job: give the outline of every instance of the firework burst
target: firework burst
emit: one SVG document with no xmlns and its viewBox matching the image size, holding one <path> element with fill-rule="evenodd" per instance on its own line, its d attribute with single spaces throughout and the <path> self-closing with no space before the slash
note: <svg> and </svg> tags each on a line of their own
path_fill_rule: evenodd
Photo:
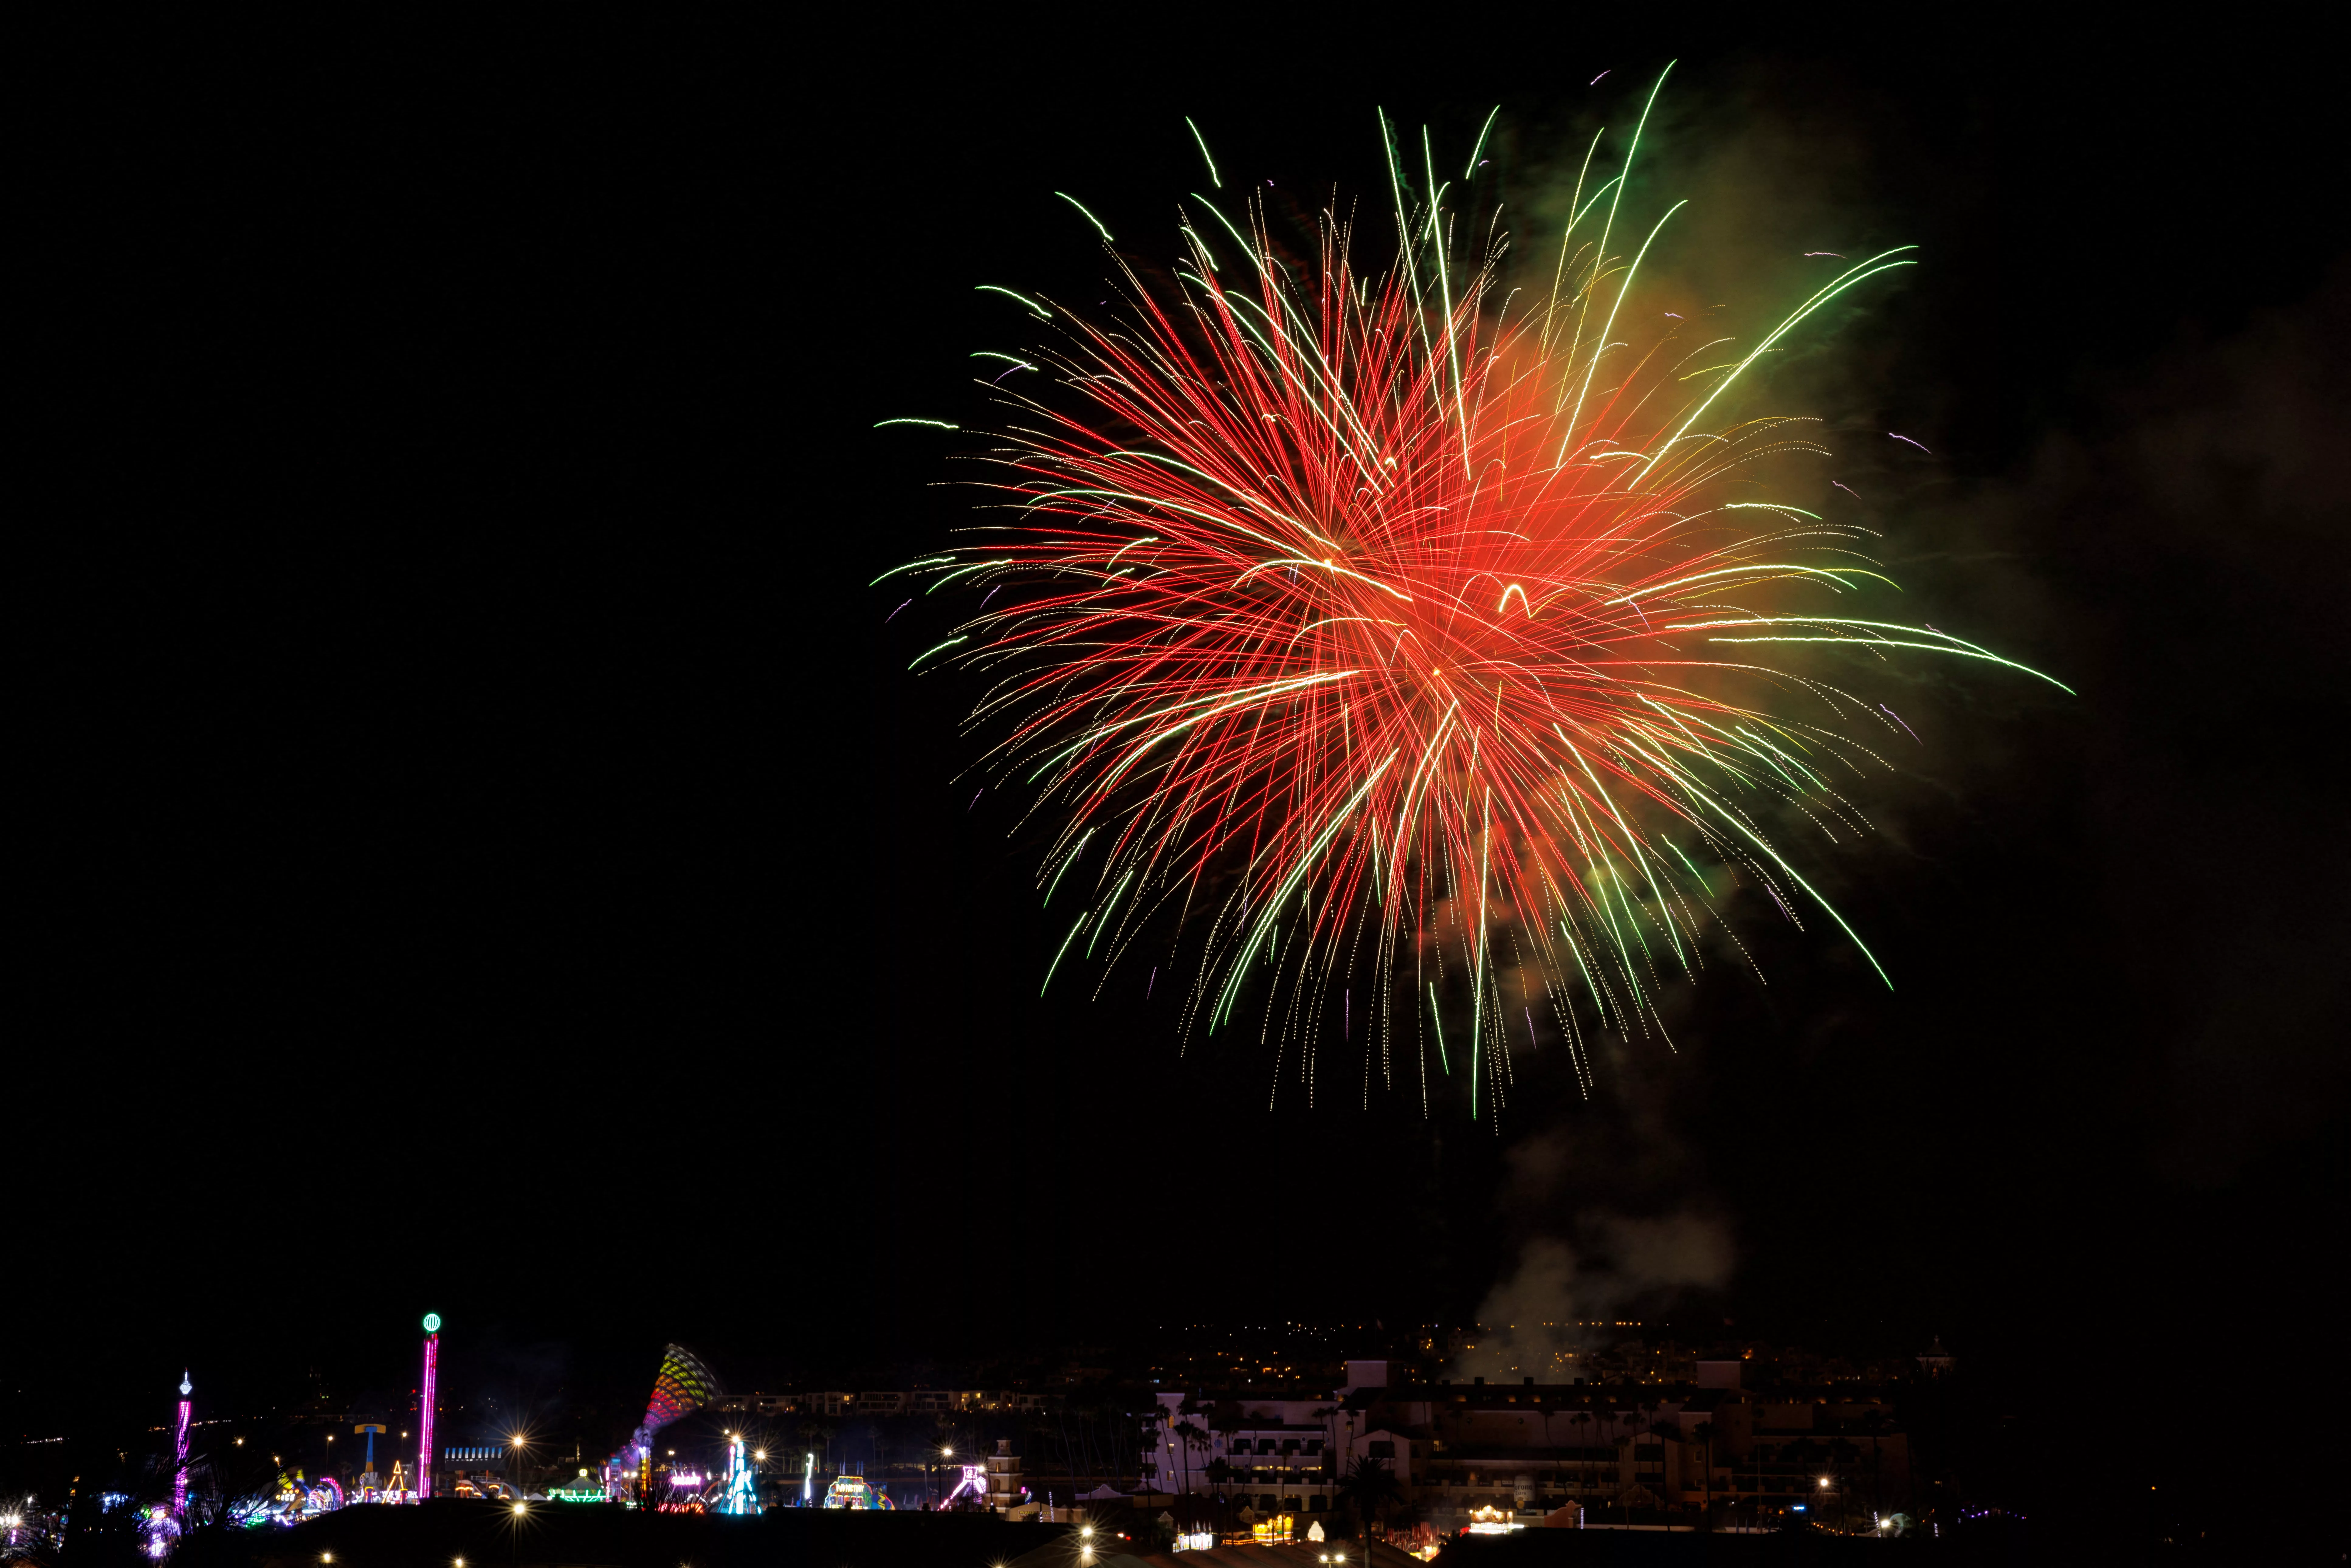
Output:
<svg viewBox="0 0 2351 1568">
<path fill-rule="evenodd" d="M 1472 248 L 1424 136 L 1410 157 L 1384 119 L 1395 248 L 1376 277 L 1357 271 L 1353 223 L 1327 212 L 1302 258 L 1277 245 L 1262 202 L 1193 196 L 1174 281 L 1155 287 L 1119 260 L 1125 312 L 1097 321 L 1001 288 L 1056 330 L 1050 347 L 987 357 L 993 392 L 1013 409 L 987 460 L 1011 517 L 884 577 L 984 592 L 976 611 L 914 667 L 973 666 L 994 675 L 971 720 L 1001 735 L 983 765 L 997 782 L 1029 789 L 1053 836 L 1039 878 L 1048 906 L 1076 904 L 1044 979 L 1089 959 L 1111 968 L 1172 920 L 1180 946 L 1150 949 L 1154 991 L 1180 975 L 1186 1032 L 1251 1027 L 1274 1050 L 1274 1081 L 1312 1085 L 1330 1033 L 1360 1042 L 1365 1083 L 1416 1058 L 1425 1106 L 1430 1072 L 1466 1074 L 1471 1114 L 1497 1114 L 1513 1077 L 1512 1039 L 1562 1040 L 1588 1092 L 1595 1031 L 1664 1038 L 1658 993 L 1737 941 L 1717 914 L 1734 884 L 1754 887 L 1800 926 L 1813 909 L 1861 943 L 1766 828 L 1794 806 L 1832 838 L 1867 828 L 1835 780 L 1886 765 L 1852 724 L 1901 734 L 1870 702 L 1773 661 L 1792 643 L 2011 663 L 1957 636 L 1852 613 L 1878 574 L 1860 528 L 1771 497 L 1757 480 L 1791 455 L 1825 454 L 1802 419 L 1732 415 L 1742 376 L 1831 300 L 1909 260 L 1892 251 L 1851 265 L 1750 342 L 1673 332 L 1632 348 L 1627 301 L 1669 213 L 1633 244 L 1619 244 L 1624 173 L 1594 183 L 1590 159 L 1541 286 L 1503 290 L 1507 235 L 1492 223 Z"/>
</svg>

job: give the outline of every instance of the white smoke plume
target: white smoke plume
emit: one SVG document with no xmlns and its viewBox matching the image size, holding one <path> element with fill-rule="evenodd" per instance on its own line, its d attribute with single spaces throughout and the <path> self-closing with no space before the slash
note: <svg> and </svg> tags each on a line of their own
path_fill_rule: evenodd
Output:
<svg viewBox="0 0 2351 1568">
<path fill-rule="evenodd" d="M 1494 1287 L 1479 1310 L 1479 1326 L 1455 1357 L 1451 1375 L 1515 1381 L 1530 1375 L 1543 1384 L 1572 1382 L 1592 1351 L 1642 1336 L 1634 1329 L 1619 1326 L 1656 1311 L 1685 1289 L 1718 1289 L 1729 1280 L 1735 1253 L 1728 1229 L 1719 1219 L 1694 1212 L 1678 1212 L 1647 1219 L 1604 1213 L 1589 1217 L 1582 1228 L 1582 1249 L 1556 1237 L 1539 1237 L 1523 1246 L 1516 1269 Z"/>
</svg>

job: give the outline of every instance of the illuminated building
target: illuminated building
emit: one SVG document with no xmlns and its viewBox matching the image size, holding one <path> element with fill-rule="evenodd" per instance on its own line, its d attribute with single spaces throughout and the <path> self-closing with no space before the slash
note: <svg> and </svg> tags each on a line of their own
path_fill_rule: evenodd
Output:
<svg viewBox="0 0 2351 1568">
<path fill-rule="evenodd" d="M 1011 1454 L 1009 1439 L 997 1439 L 996 1453 L 985 1458 L 987 1490 L 986 1496 L 988 1506 L 1001 1514 L 1027 1502 L 1028 1490 L 1021 1482 L 1021 1468 L 1019 1457 Z"/>
<path fill-rule="evenodd" d="M 1332 1396 L 1295 1400 L 1243 1391 L 1162 1394 L 1156 1447 L 1141 1457 L 1169 1491 L 1217 1493 L 1265 1515 L 1321 1511 L 1329 1477 L 1367 1458 L 1391 1469 L 1405 1500 L 1443 1533 L 1580 1521 L 1584 1528 L 1623 1528 L 1712 1511 L 1748 1523 L 1817 1510 L 1831 1493 L 1842 1517 L 1887 1517 L 1911 1500 L 1910 1448 L 1888 1385 L 1774 1378 L 1763 1388 L 1741 1388 L 1746 1359 L 1729 1355 L 1695 1357 L 1696 1382 L 1548 1385 L 1524 1381 L 1388 1386 L 1364 1373 L 1386 1370 L 1378 1364 L 1349 1363 L 1349 1385 Z"/>
<path fill-rule="evenodd" d="M 1193 1398 L 1194 1411 L 1183 1410 L 1188 1396 L 1181 1390 L 1162 1390 L 1155 1448 L 1143 1455 L 1144 1472 L 1155 1486 L 1170 1493 L 1225 1493 L 1264 1514 L 1326 1512 L 1332 1509 L 1336 1478 L 1358 1456 L 1375 1458 L 1394 1471 L 1402 1484 L 1411 1478 L 1416 1438 L 1395 1429 L 1379 1400 L 1396 1375 L 1387 1361 L 1346 1361 L 1345 1378 L 1335 1397 L 1320 1394 L 1261 1395 L 1252 1390 L 1239 1396 Z"/>
<path fill-rule="evenodd" d="M 895 1390 L 815 1390 L 772 1394 L 758 1393 L 721 1395 L 709 1401 L 709 1407 L 716 1413 L 769 1416 L 800 1414 L 832 1417 L 964 1414 L 981 1412 L 1042 1410 L 1051 1404 L 1053 1396 L 1035 1390 L 917 1388 Z"/>
</svg>

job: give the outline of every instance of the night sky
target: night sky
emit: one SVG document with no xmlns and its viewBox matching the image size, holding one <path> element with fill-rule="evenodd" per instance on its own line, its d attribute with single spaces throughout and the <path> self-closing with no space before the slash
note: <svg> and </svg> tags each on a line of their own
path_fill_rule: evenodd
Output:
<svg viewBox="0 0 2351 1568">
<path fill-rule="evenodd" d="M 1830 25 L 1799 37 L 1503 26 L 1458 40 L 1140 26 L 685 33 L 597 8 L 463 31 L 87 35 L 55 46 L 35 151 L 48 234 L 72 258 L 23 310 L 57 350 L 63 465 L 20 493 L 19 528 L 55 542 L 19 665 L 19 993 L 5 1104 L 4 1442 L 162 1406 L 183 1364 L 224 1399 L 270 1404 L 312 1370 L 351 1389 L 402 1383 L 423 1310 L 449 1321 L 452 1354 L 635 1392 L 675 1338 L 746 1387 L 1118 1339 L 1170 1321 L 1466 1321 L 1546 1241 L 1594 1257 L 1613 1222 L 1699 1223 L 1729 1242 L 1731 1272 L 1657 1302 L 1736 1335 L 1907 1354 L 1936 1334 L 2019 1406 L 2142 1421 L 2304 1385 L 2341 1322 L 2322 1285 L 2346 1228 L 2341 786 L 2327 763 L 2341 707 L 2346 271 L 2339 147 L 2313 49 L 2284 37 L 1998 40 Z M 1061 929 L 1037 914 L 1034 830 L 956 783 L 971 684 L 904 674 L 949 612 L 863 586 L 965 516 L 947 443 L 871 427 L 893 414 L 978 417 L 967 355 L 1016 333 L 978 282 L 1092 303 L 1104 258 L 1053 190 L 1080 193 L 1133 255 L 1165 262 L 1198 168 L 1188 113 L 1233 179 L 1380 200 L 1374 106 L 1462 143 L 1499 100 L 1501 178 L 1530 190 L 1676 55 L 1649 195 L 1697 194 L 1706 281 L 1771 296 L 1788 252 L 1918 243 L 1923 264 L 1839 325 L 1801 392 L 1881 493 L 1886 558 L 1929 619 L 2061 675 L 2079 698 L 1977 675 L 1914 683 L 1922 747 L 1868 803 L 1883 834 L 1830 873 L 1899 987 L 1889 994 L 1844 942 L 1751 931 L 1771 986 L 1725 979 L 1677 1012 L 1679 1051 L 1608 1061 L 1587 1104 L 1559 1061 L 1529 1061 L 1499 1130 L 1401 1090 L 1281 1097 L 1254 1042 L 1180 1049 L 1141 972 L 1036 994 Z M 2114 1488 L 2188 1461 L 2151 1442 L 2101 1460 Z"/>
</svg>

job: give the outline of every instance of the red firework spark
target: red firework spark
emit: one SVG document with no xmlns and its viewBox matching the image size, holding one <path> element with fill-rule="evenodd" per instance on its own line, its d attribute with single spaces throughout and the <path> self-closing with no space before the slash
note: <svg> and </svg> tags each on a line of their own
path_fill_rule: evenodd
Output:
<svg viewBox="0 0 2351 1568">
<path fill-rule="evenodd" d="M 1452 226 L 1433 167 L 1421 200 L 1397 173 L 1399 261 L 1378 277 L 1354 271 L 1349 226 L 1326 214 L 1311 266 L 1286 262 L 1252 200 L 1244 230 L 1196 196 L 1225 231 L 1214 246 L 1191 225 L 1176 286 L 1155 291 L 1122 262 L 1130 313 L 1098 323 L 1023 299 L 1062 337 L 1014 372 L 1053 373 L 1059 392 L 1002 394 L 1019 412 L 996 452 L 1016 519 L 900 570 L 992 591 L 939 653 L 998 672 L 973 717 L 1008 722 L 989 765 L 1062 815 L 1041 876 L 1049 904 L 1074 872 L 1086 894 L 1046 982 L 1080 944 L 1113 963 L 1166 906 L 1207 927 L 1186 1019 L 1214 1031 L 1261 996 L 1261 1037 L 1286 1046 L 1311 1086 L 1316 1030 L 1352 976 L 1369 967 L 1384 1064 L 1402 1002 L 1433 1026 L 1439 1069 L 1451 1070 L 1438 995 L 1466 990 L 1470 1103 L 1498 1107 L 1512 1074 L 1510 1019 L 1544 1009 L 1590 1087 L 1590 1030 L 1659 1030 L 1658 985 L 1701 967 L 1700 934 L 1732 881 L 1753 882 L 1788 915 L 1825 904 L 1767 834 L 1762 818 L 1792 801 L 1830 833 L 1866 826 L 1830 780 L 1877 759 L 1835 725 L 1877 709 L 1821 680 L 1761 663 L 1748 645 L 1826 642 L 2009 662 L 1959 638 L 1840 612 L 1881 576 L 1855 547 L 1864 531 L 1761 496 L 1751 476 L 1769 458 L 1825 451 L 1792 418 L 1710 425 L 1741 373 L 1825 302 L 1903 260 L 1893 251 L 1850 267 L 1745 350 L 1664 338 L 1638 354 L 1615 340 L 1638 266 L 1611 253 L 1615 198 L 1589 244 L 1563 235 L 1549 291 L 1518 312 L 1495 303 L 1503 245 L 1464 266 L 1438 240 Z"/>
</svg>

